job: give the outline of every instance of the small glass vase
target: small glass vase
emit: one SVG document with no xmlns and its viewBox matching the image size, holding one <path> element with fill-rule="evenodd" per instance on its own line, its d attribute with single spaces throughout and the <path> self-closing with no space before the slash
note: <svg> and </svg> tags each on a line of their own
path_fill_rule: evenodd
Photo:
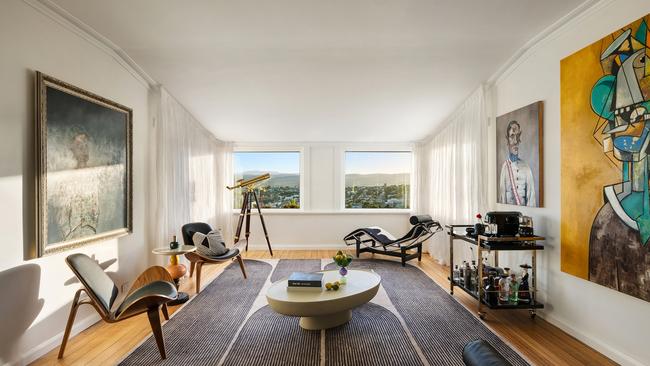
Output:
<svg viewBox="0 0 650 366">
<path fill-rule="evenodd" d="M 347 279 L 346 276 L 348 272 L 349 271 L 345 268 L 347 267 L 340 267 L 339 272 L 340 276 L 339 283 L 341 284 L 345 284 L 347 283 Z"/>
</svg>

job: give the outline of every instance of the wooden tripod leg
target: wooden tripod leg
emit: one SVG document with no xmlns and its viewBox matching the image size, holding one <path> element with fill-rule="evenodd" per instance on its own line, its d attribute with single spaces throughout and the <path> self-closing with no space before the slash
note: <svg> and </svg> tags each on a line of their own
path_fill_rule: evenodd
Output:
<svg viewBox="0 0 650 366">
<path fill-rule="evenodd" d="M 250 230 L 250 219 L 251 215 L 252 201 L 250 198 L 251 191 L 247 192 L 247 196 L 249 197 L 247 200 L 248 205 L 247 203 L 245 222 L 246 227 L 245 230 L 246 247 L 246 251 L 248 251 L 249 242 Z"/>
<path fill-rule="evenodd" d="M 58 356 L 60 360 L 62 358 L 67 344 L 76 315 L 79 305 L 79 300 L 81 293 L 84 289 L 79 289 L 76 293 L 73 301 L 69 316 L 64 333 Z"/>
<path fill-rule="evenodd" d="M 255 191 L 252 191 L 253 197 L 254 197 L 257 208 L 261 222 L 268 248 L 271 255 L 272 256 L 273 256 L 273 252 L 271 246 L 267 230 L 264 219 L 262 213 L 260 204 L 257 195 Z"/>
<path fill-rule="evenodd" d="M 166 359 L 166 354 L 163 336 L 158 307 L 155 307 L 148 310 L 147 313 L 152 330 L 154 336 L 160 353 L 162 358 L 162 359 Z"/>
<path fill-rule="evenodd" d="M 243 199 L 242 205 L 238 221 L 238 224 L 235 233 L 234 240 L 233 244 L 237 244 L 239 240 L 242 228 L 243 222 L 247 207 L 248 203 L 248 195 L 244 193 L 243 194 L 244 198 Z"/>
</svg>

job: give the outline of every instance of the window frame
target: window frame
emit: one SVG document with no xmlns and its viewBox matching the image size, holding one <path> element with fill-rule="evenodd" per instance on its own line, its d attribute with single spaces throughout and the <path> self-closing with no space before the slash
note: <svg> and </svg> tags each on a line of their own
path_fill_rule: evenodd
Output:
<svg viewBox="0 0 650 366">
<path fill-rule="evenodd" d="M 355 145 L 353 146 L 344 146 L 341 150 L 339 156 L 340 167 L 339 188 L 339 197 L 338 199 L 340 210 L 346 213 L 412 213 L 414 207 L 416 187 L 415 176 L 415 168 L 414 150 L 412 145 L 378 145 L 366 146 Z M 346 152 L 367 152 L 388 153 L 392 152 L 401 153 L 406 152 L 410 153 L 411 159 L 411 163 L 409 175 L 409 183 L 410 187 L 409 198 L 409 208 L 347 208 L 345 203 L 346 195 L 345 176 L 346 178 Z"/>
<path fill-rule="evenodd" d="M 291 208 L 263 208 L 262 213 L 301 213 L 306 211 L 307 195 L 305 189 L 307 172 L 305 164 L 305 153 L 306 149 L 300 145 L 268 145 L 262 144 L 260 145 L 233 145 L 232 156 L 230 160 L 232 175 L 229 179 L 234 183 L 235 171 L 235 164 L 234 154 L 240 152 L 263 153 L 280 153 L 284 152 L 289 153 L 299 153 L 299 190 L 300 208 L 295 209 Z M 235 208 L 234 194 L 230 198 L 232 201 L 233 213 L 239 214 L 242 208 Z M 257 210 L 255 209 L 250 212 L 257 215 Z"/>
</svg>

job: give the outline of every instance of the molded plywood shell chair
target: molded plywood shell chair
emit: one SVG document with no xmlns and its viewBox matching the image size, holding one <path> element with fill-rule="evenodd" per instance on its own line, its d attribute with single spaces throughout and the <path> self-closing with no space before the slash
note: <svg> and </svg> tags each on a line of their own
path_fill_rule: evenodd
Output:
<svg viewBox="0 0 650 366">
<path fill-rule="evenodd" d="M 238 248 L 229 248 L 225 254 L 218 256 L 205 256 L 196 252 L 186 253 L 185 256 L 190 262 L 190 278 L 196 271 L 196 277 L 195 281 L 196 285 L 196 293 L 198 294 L 200 290 L 201 270 L 204 263 L 219 263 L 228 260 L 233 260 L 237 259 L 244 277 L 247 278 L 247 276 L 241 254 Z M 183 225 L 181 229 L 184 243 L 186 245 L 195 245 L 192 238 L 197 231 L 203 234 L 208 234 L 212 229 L 210 225 L 206 223 L 197 222 Z"/>
<path fill-rule="evenodd" d="M 159 312 L 161 309 L 165 319 L 169 319 L 166 302 L 177 298 L 177 291 L 172 279 L 165 268 L 158 266 L 151 267 L 139 276 L 121 301 L 117 301 L 118 293 L 118 288 L 112 280 L 94 260 L 84 254 L 74 254 L 66 257 L 66 262 L 83 286 L 75 295 L 59 352 L 58 357 L 62 359 L 78 307 L 83 304 L 88 304 L 93 306 L 104 321 L 111 323 L 117 322 L 146 312 L 162 358 L 166 359 L 166 355 Z M 86 293 L 88 299 L 80 299 L 82 291 Z"/>
</svg>

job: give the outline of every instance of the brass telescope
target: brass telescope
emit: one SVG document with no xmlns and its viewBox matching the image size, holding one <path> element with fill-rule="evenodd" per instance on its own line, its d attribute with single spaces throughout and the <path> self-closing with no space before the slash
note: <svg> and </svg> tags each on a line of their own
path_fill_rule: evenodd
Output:
<svg viewBox="0 0 650 366">
<path fill-rule="evenodd" d="M 240 239 L 241 231 L 245 221 L 245 229 L 246 251 L 248 251 L 248 245 L 250 233 L 250 217 L 254 202 L 257 209 L 262 226 L 269 251 L 272 257 L 273 254 L 270 241 L 261 209 L 262 207 L 255 189 L 257 184 L 271 178 L 271 174 L 267 173 L 246 180 L 242 179 L 237 180 L 233 186 L 225 186 L 229 191 L 238 188 L 245 188 L 241 191 L 243 199 L 237 227 L 234 238 L 234 242 L 236 246 Z"/>
<path fill-rule="evenodd" d="M 227 186 L 226 188 L 230 190 L 232 190 L 237 188 L 244 187 L 248 188 L 253 185 L 255 184 L 271 178 L 270 172 L 265 174 L 261 175 L 246 180 L 242 179 L 240 179 L 236 181 L 234 186 Z"/>
</svg>

